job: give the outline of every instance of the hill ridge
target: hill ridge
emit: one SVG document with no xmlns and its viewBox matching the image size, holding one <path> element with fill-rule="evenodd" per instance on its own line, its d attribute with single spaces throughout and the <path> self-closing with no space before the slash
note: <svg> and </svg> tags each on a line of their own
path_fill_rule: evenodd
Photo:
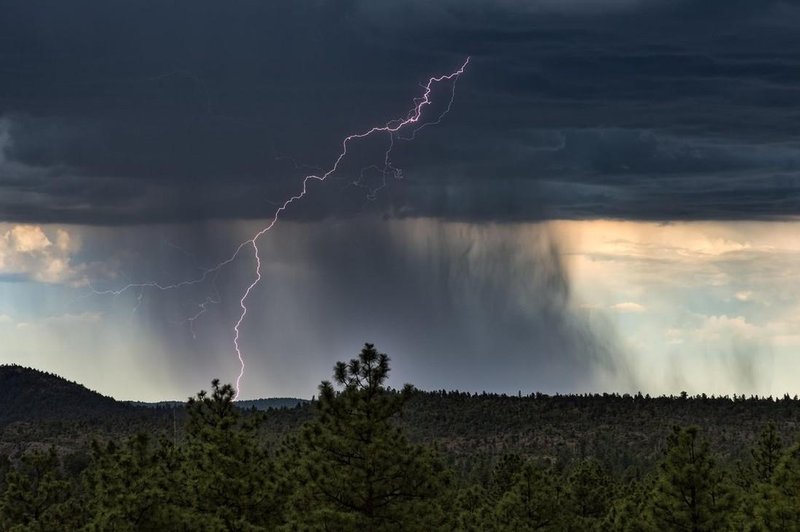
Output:
<svg viewBox="0 0 800 532">
<path fill-rule="evenodd" d="M 45 421 L 50 420 L 95 418 L 124 410 L 128 408 L 111 397 L 103 395 L 78 383 L 52 373 L 16 364 L 2 364 L 0 368 L 0 427 L 18 421 Z"/>
</svg>

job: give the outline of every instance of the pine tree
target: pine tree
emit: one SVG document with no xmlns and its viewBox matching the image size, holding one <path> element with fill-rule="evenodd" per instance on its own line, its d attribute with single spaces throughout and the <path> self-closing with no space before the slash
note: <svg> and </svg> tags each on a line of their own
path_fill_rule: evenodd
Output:
<svg viewBox="0 0 800 532">
<path fill-rule="evenodd" d="M 689 531 L 694 532 L 725 530 L 735 505 L 731 489 L 715 462 L 705 441 L 701 441 L 696 427 L 683 428 L 675 427 L 669 436 L 665 458 L 660 465 L 660 473 L 653 493 L 652 512 L 655 523 L 661 530 Z"/>
<path fill-rule="evenodd" d="M 608 512 L 613 495 L 613 487 L 610 477 L 600 464 L 596 460 L 585 459 L 574 465 L 568 479 L 567 504 L 570 514 L 571 528 L 581 530 L 590 530 L 596 528 Z"/>
<path fill-rule="evenodd" d="M 776 466 L 773 476 L 769 484 L 762 486 L 758 493 L 758 498 L 755 511 L 757 520 L 756 524 L 763 530 L 800 531 L 800 444 L 795 444 L 789 449 Z"/>
<path fill-rule="evenodd" d="M 451 496 L 454 502 L 448 510 L 450 521 L 448 529 L 466 532 L 486 532 L 494 529 L 494 518 L 493 513 L 495 505 L 491 500 L 486 490 L 479 484 L 468 486 L 463 486 L 456 490 Z"/>
<path fill-rule="evenodd" d="M 0 529 L 5 530 L 41 530 L 56 529 L 55 525 L 62 521 L 66 502 L 70 494 L 70 484 L 63 476 L 55 449 L 52 448 L 48 451 L 32 451 L 23 455 L 19 464 L 6 475 L 5 488 L 0 499 Z"/>
<path fill-rule="evenodd" d="M 233 405 L 233 391 L 230 385 L 221 386 L 215 379 L 211 395 L 203 391 L 187 402 L 188 418 L 185 442 L 180 447 L 166 439 L 154 446 L 146 435 L 138 435 L 121 446 L 112 441 L 104 445 L 95 444 L 92 463 L 83 474 L 83 493 L 77 505 L 85 509 L 85 528 L 92 530 L 170 530 L 203 531 L 272 530 L 282 523 L 282 507 L 276 503 L 277 482 L 271 462 L 258 442 L 257 430 L 261 417 L 254 414 L 242 415 Z"/>
<path fill-rule="evenodd" d="M 493 469 L 488 495 L 494 503 L 498 502 L 502 497 L 506 493 L 513 487 L 516 476 L 519 472 L 524 464 L 524 460 L 519 454 L 511 453 L 507 453 L 502 456 Z"/>
<path fill-rule="evenodd" d="M 552 470 L 546 469 L 536 464 L 532 460 L 528 460 L 521 467 L 515 476 L 513 485 L 501 498 L 496 506 L 495 515 L 495 523 L 499 530 L 531 531 L 538 530 L 559 530 L 563 525 L 564 514 L 563 510 L 564 494 L 557 477 Z"/>
<path fill-rule="evenodd" d="M 647 478 L 640 481 L 633 481 L 616 492 L 616 496 L 609 509 L 599 529 L 606 531 L 625 532 L 656 532 L 660 530 L 653 524 L 653 520 L 649 518 L 647 509 L 649 504 L 652 490 L 652 478 Z"/>
<path fill-rule="evenodd" d="M 781 439 L 777 432 L 775 425 L 769 422 L 762 431 L 758 439 L 755 447 L 751 451 L 756 482 L 767 483 L 771 480 L 782 454 L 783 447 Z"/>
<path fill-rule="evenodd" d="M 202 391 L 187 403 L 189 416 L 183 462 L 180 474 L 185 488 L 181 505 L 223 530 L 272 530 L 283 521 L 283 508 L 278 496 L 280 480 L 268 455 L 258 441 L 258 428 L 263 419 L 257 412 L 243 414 L 233 405 L 234 391 L 230 385 L 220 385 L 219 380 L 213 380 L 211 394 Z"/>
<path fill-rule="evenodd" d="M 742 493 L 738 511 L 734 517 L 734 526 L 740 530 L 759 530 L 758 526 L 771 518 L 766 514 L 774 514 L 775 507 L 764 505 L 769 501 L 772 505 L 776 496 L 772 482 L 775 471 L 780 461 L 783 449 L 782 442 L 774 424 L 770 422 L 764 427 L 750 452 L 751 459 L 748 463 L 736 462 L 736 482 Z"/>
<path fill-rule="evenodd" d="M 6 477 L 11 469 L 11 460 L 7 454 L 0 454 L 0 493 L 3 493 L 5 491 L 6 481 Z"/>
<path fill-rule="evenodd" d="M 83 489 L 80 500 L 72 502 L 84 510 L 85 527 L 90 530 L 115 530 L 124 531 L 147 530 L 215 530 L 203 520 L 193 519 L 193 515 L 178 504 L 181 492 L 185 487 L 178 484 L 176 474 L 180 467 L 179 453 L 170 442 L 164 441 L 154 446 L 146 435 L 140 434 L 119 445 L 112 441 L 104 445 L 95 442 L 92 463 L 83 473 Z"/>
<path fill-rule="evenodd" d="M 412 392 L 410 385 L 398 393 L 383 387 L 389 372 L 389 357 L 376 350 L 372 344 L 366 344 L 359 356 L 348 363 L 338 362 L 334 368 L 334 379 L 340 390 L 326 380 L 319 386 L 318 418 L 304 427 L 300 435 L 287 450 L 287 459 L 298 482 L 293 503 L 294 512 L 291 520 L 302 530 L 429 530 L 440 526 L 442 517 L 437 509 L 436 498 L 445 480 L 442 465 L 431 449 L 409 443 L 396 422 Z"/>
</svg>

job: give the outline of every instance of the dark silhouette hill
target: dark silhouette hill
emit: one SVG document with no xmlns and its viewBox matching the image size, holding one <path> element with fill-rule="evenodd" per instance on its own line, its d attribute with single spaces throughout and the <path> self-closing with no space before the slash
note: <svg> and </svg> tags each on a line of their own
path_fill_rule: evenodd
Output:
<svg viewBox="0 0 800 532">
<path fill-rule="evenodd" d="M 30 368 L 14 365 L 1 365 L 0 370 L 0 427 L 16 422 L 25 422 L 79 420 L 88 420 L 130 413 L 133 407 L 116 401 L 110 397 L 104 396 L 81 385 L 53 374 Z"/>
<path fill-rule="evenodd" d="M 53 432 L 52 424 L 80 423 L 91 430 L 98 429 L 102 432 L 123 433 L 135 430 L 157 429 L 161 430 L 173 428 L 175 416 L 182 418 L 185 401 L 165 401 L 152 403 L 131 401 L 119 401 L 89 389 L 82 385 L 51 373 L 17 365 L 0 365 L 0 430 L 13 424 L 23 424 L 33 428 L 48 425 L 47 432 Z M 268 410 L 287 409 L 306 404 L 307 400 L 295 398 L 270 398 L 236 402 L 238 408 L 247 409 Z"/>
<path fill-rule="evenodd" d="M 184 401 L 165 401 L 153 403 L 126 401 L 118 401 L 54 374 L 17 365 L 0 365 L 0 454 L 18 454 L 22 449 L 55 446 L 61 453 L 70 453 L 88 449 L 92 441 L 124 438 L 142 432 L 156 439 L 163 437 L 179 440 L 182 436 L 186 413 Z M 308 408 L 296 409 L 298 405 L 305 406 L 309 401 L 295 398 L 271 398 L 236 402 L 237 406 L 244 410 L 261 410 L 281 419 L 280 428 L 277 432 L 273 423 L 273 434 L 285 434 L 298 426 L 300 421 L 308 418 Z"/>
</svg>

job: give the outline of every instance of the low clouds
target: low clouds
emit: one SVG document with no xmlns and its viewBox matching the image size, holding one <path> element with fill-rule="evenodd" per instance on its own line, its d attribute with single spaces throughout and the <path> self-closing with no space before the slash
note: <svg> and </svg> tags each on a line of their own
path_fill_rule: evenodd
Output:
<svg viewBox="0 0 800 532">
<path fill-rule="evenodd" d="M 634 302 L 622 302 L 612 305 L 611 305 L 610 309 L 621 313 L 640 313 L 645 311 L 647 309 L 644 306 Z"/>
<path fill-rule="evenodd" d="M 68 231 L 58 228 L 45 229 L 40 226 L 30 225 L 22 225 L 4 226 L 0 225 L 0 276 L 49 283 L 61 283 L 82 284 L 81 269 L 73 264 L 72 259 L 79 247 L 79 243 Z"/>
<path fill-rule="evenodd" d="M 68 313 L 37 318 L 30 321 L 19 321 L 15 320 L 9 316 L 5 316 L 7 320 L 0 319 L 0 323 L 8 324 L 13 323 L 17 329 L 15 334 L 19 334 L 24 328 L 24 334 L 38 333 L 43 334 L 63 333 L 66 329 L 79 327 L 96 326 L 101 323 L 103 316 L 101 312 L 87 312 L 76 313 Z"/>
<path fill-rule="evenodd" d="M 745 302 L 748 301 L 752 301 L 753 299 L 753 292 L 748 290 L 741 290 L 743 291 L 736 292 L 735 297 L 737 300 Z"/>
<path fill-rule="evenodd" d="M 756 393 L 762 395 L 796 393 L 796 385 L 790 376 L 800 368 L 796 360 L 800 275 L 800 247 L 796 238 L 799 223 L 709 222 L 660 224 L 650 223 L 593 221 L 556 223 L 554 230 L 564 238 L 576 301 L 589 313 L 606 307 L 616 310 L 613 322 L 626 347 L 621 357 L 634 354 L 628 361 L 629 369 L 647 391 L 667 394 L 685 390 L 695 393 Z"/>
</svg>

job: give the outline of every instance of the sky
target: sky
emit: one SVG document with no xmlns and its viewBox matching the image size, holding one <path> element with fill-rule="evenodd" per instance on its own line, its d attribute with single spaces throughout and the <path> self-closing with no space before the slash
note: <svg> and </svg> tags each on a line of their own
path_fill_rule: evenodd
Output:
<svg viewBox="0 0 800 532">
<path fill-rule="evenodd" d="M 250 245 L 214 275 L 202 276 L 268 224 L 284 201 L 302 190 L 304 175 L 324 173 L 336 163 L 345 136 L 408 117 L 430 77 L 454 72 L 470 58 L 462 75 L 433 85 L 420 123 L 430 124 L 354 141 L 335 172 L 282 212 L 276 225 L 258 240 L 262 280 L 248 293 L 239 339 L 246 370 L 240 385 L 241 397 L 311 396 L 337 360 L 348 360 L 368 341 L 392 357 L 392 385 L 411 382 L 421 388 L 522 393 L 618 392 L 795 395 L 800 345 L 800 120 L 800 2 L 722 0 L 314 0 L 262 2 L 84 0 L 31 2 L 0 1 L 0 242 L 0 361 L 48 370 L 120 399 L 161 400 L 190 396 L 216 377 L 234 383 L 241 367 L 233 344 L 241 297 L 256 278 L 256 262 Z M 199 278 L 204 281 L 164 291 L 145 284 L 165 286 Z M 389 142 L 392 173 L 381 174 Z"/>
</svg>

